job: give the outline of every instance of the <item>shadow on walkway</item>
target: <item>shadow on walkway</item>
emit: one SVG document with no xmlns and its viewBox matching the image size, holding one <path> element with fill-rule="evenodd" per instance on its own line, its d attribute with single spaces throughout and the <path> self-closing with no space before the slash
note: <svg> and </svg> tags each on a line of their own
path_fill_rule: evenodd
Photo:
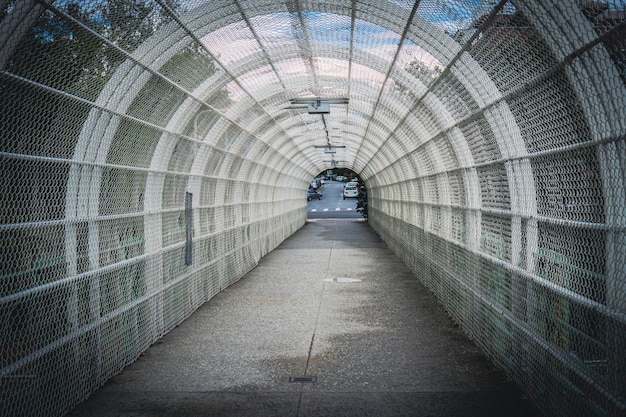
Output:
<svg viewBox="0 0 626 417">
<path fill-rule="evenodd" d="M 260 261 L 258 266 L 238 282 L 209 301 L 188 319 L 154 345 L 137 361 L 111 380 L 68 415 L 96 417 L 276 416 L 402 416 L 457 417 L 498 416 L 517 417 L 538 416 L 517 388 L 481 354 L 479 350 L 452 322 L 432 294 L 419 283 L 363 220 L 313 220 Z"/>
</svg>

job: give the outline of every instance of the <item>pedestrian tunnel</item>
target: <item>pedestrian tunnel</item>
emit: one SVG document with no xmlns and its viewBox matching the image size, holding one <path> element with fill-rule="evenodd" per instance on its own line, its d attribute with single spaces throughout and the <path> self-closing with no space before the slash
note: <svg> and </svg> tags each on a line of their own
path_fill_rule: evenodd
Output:
<svg viewBox="0 0 626 417">
<path fill-rule="evenodd" d="M 1 415 L 61 416 L 212 297 L 253 269 L 259 260 L 305 224 L 309 179 L 334 166 L 355 171 L 367 187 L 368 223 L 441 302 L 461 328 L 551 416 L 619 416 L 626 410 L 626 34 L 624 2 L 583 0 L 455 1 L 363 0 L 277 1 L 263 0 L 86 0 L 82 1 L 0 0 L 0 231 Z"/>
</svg>

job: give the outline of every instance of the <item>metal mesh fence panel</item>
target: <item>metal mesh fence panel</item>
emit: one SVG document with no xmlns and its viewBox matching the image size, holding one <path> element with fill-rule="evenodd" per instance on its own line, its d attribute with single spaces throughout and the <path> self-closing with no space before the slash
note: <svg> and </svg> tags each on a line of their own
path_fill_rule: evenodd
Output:
<svg viewBox="0 0 626 417">
<path fill-rule="evenodd" d="M 82 1 L 0 0 L 0 326 L 0 416 L 62 416 L 207 300 L 237 280 L 306 221 L 305 191 L 312 177 L 329 167 L 317 144 L 341 144 L 336 156 L 366 182 L 369 201 L 369 223 L 438 298 L 461 328 L 551 416 L 622 416 L 626 409 L 626 123 L 625 5 L 623 1 L 380 1 L 86 0 Z M 294 97 L 347 97 L 350 104 L 330 105 L 330 114 L 321 115 L 285 108 Z"/>
<path fill-rule="evenodd" d="M 626 327 L 624 319 L 625 289 L 624 125 L 614 117 L 622 117 L 625 101 L 622 53 L 613 46 L 614 41 L 623 45 L 624 3 L 573 2 L 569 4 L 546 2 L 540 8 L 518 2 L 503 4 L 498 13 L 486 13 L 455 36 L 462 46 L 440 76 L 431 81 L 425 94 L 437 96 L 448 114 L 420 111 L 421 118 L 433 120 L 425 139 L 411 153 L 432 163 L 421 168 L 423 174 L 404 182 L 370 187 L 369 223 L 440 299 L 461 327 L 536 400 L 547 415 L 618 416 L 626 409 L 624 382 L 626 363 L 622 357 Z M 480 65 L 497 91 L 496 98 L 481 103 L 481 94 L 470 89 L 485 80 L 461 81 L 480 74 L 464 72 L 468 55 Z M 451 148 L 463 167 L 447 165 L 451 151 L 438 144 L 434 157 L 418 156 L 429 151 L 427 144 L 453 140 L 457 131 L 465 138 L 464 146 Z M 604 83 L 616 89 L 601 98 L 590 94 L 593 83 Z M 411 203 L 406 210 L 393 210 L 394 201 L 408 188 Z M 559 24 L 575 28 L 556 35 Z M 565 36 L 571 42 L 565 47 L 558 36 Z M 582 35 L 574 41 L 574 31 Z"/>
<path fill-rule="evenodd" d="M 2 46 L 0 164 L 2 175 L 0 214 L 1 276 L 0 286 L 1 362 L 0 416 L 60 416 L 131 362 L 152 343 L 186 318 L 201 304 L 248 272 L 266 254 L 305 222 L 304 198 L 298 198 L 309 173 L 297 178 L 279 171 L 289 160 L 239 124 L 236 117 L 223 112 L 244 98 L 229 98 L 229 76 L 224 74 L 219 87 L 207 89 L 202 83 L 218 78 L 221 70 L 205 48 L 189 36 L 157 63 L 151 52 L 139 48 L 160 28 L 176 25 L 158 2 L 137 2 L 134 8 L 124 8 L 124 2 L 94 1 L 54 5 L 25 1 L 2 2 Z M 12 38 L 11 26 L 28 15 L 21 38 Z M 194 195 L 191 216 L 185 214 L 185 192 Z M 186 262 L 188 226 L 192 232 L 190 262 Z M 247 154 L 252 148 L 268 157 L 250 158 Z"/>
</svg>

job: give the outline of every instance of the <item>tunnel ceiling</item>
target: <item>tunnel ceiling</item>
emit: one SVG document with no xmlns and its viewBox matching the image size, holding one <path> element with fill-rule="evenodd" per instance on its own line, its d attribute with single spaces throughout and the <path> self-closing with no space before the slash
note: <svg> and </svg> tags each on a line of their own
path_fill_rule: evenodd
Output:
<svg viewBox="0 0 626 417">
<path fill-rule="evenodd" d="M 382 170 L 392 161 L 433 139 L 429 125 L 451 125 L 465 113 L 463 108 L 450 110 L 451 102 L 464 107 L 484 105 L 499 99 L 483 90 L 497 91 L 486 73 L 467 56 L 463 56 L 463 43 L 468 41 L 479 26 L 480 19 L 494 19 L 496 14 L 515 15 L 516 8 L 509 4 L 491 5 L 469 2 L 464 6 L 432 1 L 382 1 L 324 2 L 228 1 L 183 5 L 177 21 L 166 27 L 147 43 L 145 51 L 160 50 L 149 60 L 161 62 L 172 59 L 184 48 L 209 59 L 215 65 L 216 73 L 191 89 L 189 100 L 197 101 L 190 107 L 205 106 L 222 115 L 240 128 L 235 134 L 249 134 L 268 144 L 302 169 L 302 174 L 310 175 L 334 166 L 350 168 L 367 178 Z M 464 83 L 474 97 L 450 97 L 444 102 L 437 97 L 438 80 L 443 78 L 461 90 Z M 290 104 L 295 100 L 309 98 L 330 99 L 328 114 L 309 113 L 308 109 Z M 195 69 L 190 61 L 180 63 L 176 76 L 168 78 L 168 82 L 177 82 Z M 472 77 L 457 77 L 451 63 L 459 60 L 472 69 Z M 335 154 L 325 153 L 324 145 L 338 146 Z M 221 92 L 224 105 L 216 104 L 212 97 Z M 199 132 L 202 140 L 215 135 L 215 131 Z M 141 63 L 147 58 L 136 56 Z"/>
<path fill-rule="evenodd" d="M 130 38 L 124 45 L 103 33 L 96 34 L 125 63 L 119 66 L 95 101 L 102 107 L 159 125 L 164 131 L 225 149 L 249 159 L 263 157 L 276 171 L 304 182 L 312 175 L 334 166 L 345 167 L 382 183 L 403 177 L 405 169 L 420 175 L 477 164 L 476 155 L 470 148 L 468 134 L 458 126 L 477 115 L 486 120 L 484 128 L 495 132 L 491 157 L 516 157 L 525 146 L 505 97 L 515 89 L 525 87 L 511 82 L 515 56 L 495 56 L 495 45 L 529 43 L 528 53 L 546 57 L 524 72 L 539 74 L 570 53 L 594 33 L 593 23 L 584 17 L 585 3 L 548 5 L 551 11 L 532 1 L 531 8 L 505 1 L 333 1 L 157 1 L 151 6 L 154 34 L 133 44 Z M 90 117 L 77 148 L 100 148 L 111 141 L 114 129 L 108 128 L 99 116 Z M 92 32 L 94 17 L 73 16 L 62 3 L 47 4 L 49 11 L 74 22 L 81 30 Z M 167 164 L 177 150 L 165 133 L 150 165 Z M 299 99 L 330 99 L 328 114 L 310 113 L 306 107 L 290 104 Z M 574 18 L 580 37 L 568 46 L 556 42 Z M 196 167 L 206 166 L 210 151 L 188 156 Z M 410 152 L 417 153 L 419 157 L 392 165 Z M 486 56 L 491 67 L 484 66 L 473 55 Z M 324 152 L 325 145 L 337 146 L 334 154 Z M 268 157 L 267 149 L 260 149 L 259 142 L 267 145 L 273 154 Z"/>
<path fill-rule="evenodd" d="M 491 8 L 475 4 L 468 8 L 446 9 L 431 2 L 294 2 L 259 1 L 201 5 L 181 14 L 181 25 L 172 25 L 175 31 L 188 33 L 197 41 L 195 48 L 209 55 L 218 68 L 214 81 L 194 92 L 197 97 L 206 97 L 209 89 L 226 91 L 231 104 L 225 116 L 254 136 L 264 141 L 312 174 L 334 165 L 347 167 L 368 176 L 386 166 L 389 158 L 398 158 L 410 147 L 431 139 L 408 112 L 428 95 L 438 77 L 446 72 L 446 66 L 461 52 L 461 46 L 445 31 L 466 29 L 480 16 L 496 12 Z M 328 115 L 312 113 L 292 101 L 307 98 L 330 99 Z M 444 107 L 434 96 L 429 110 L 445 113 Z M 325 145 L 337 146 L 337 152 L 332 156 L 323 151 Z M 501 12 L 514 13 L 514 8 L 508 6 Z M 488 78 L 481 74 L 475 78 Z"/>
<path fill-rule="evenodd" d="M 167 9 L 172 22 L 164 26 L 131 55 L 136 65 L 144 65 L 175 91 L 185 91 L 179 109 L 171 111 L 174 127 L 193 118 L 194 129 L 188 134 L 202 141 L 223 141 L 233 145 L 241 138 L 249 135 L 267 144 L 279 154 L 302 170 L 296 177 L 309 176 L 333 166 L 346 167 L 361 173 L 366 179 L 411 149 L 432 139 L 426 124 L 453 123 L 453 118 L 434 92 L 439 78 L 445 77 L 459 84 L 449 63 L 461 58 L 462 45 L 452 37 L 469 39 L 481 15 L 492 18 L 495 13 L 515 14 L 513 5 L 486 6 L 477 2 L 461 7 L 433 1 L 298 2 L 250 1 L 192 2 L 180 3 L 176 10 Z M 308 109 L 292 102 L 299 99 L 330 99 L 328 114 L 309 113 Z M 466 83 L 491 83 L 478 65 L 472 65 L 475 74 Z M 452 101 L 490 102 L 498 97 L 468 97 Z M 231 123 L 211 123 L 216 113 Z M 326 153 L 322 147 L 328 145 L 337 146 L 335 154 Z M 125 93 L 141 95 L 142 89 L 136 87 Z M 112 89 L 119 85 L 117 76 L 111 78 Z M 473 84 L 469 89 L 475 91 L 485 87 Z M 120 103 L 129 99 L 119 94 Z"/>
<path fill-rule="evenodd" d="M 424 0 L 420 1 L 247 1 L 153 0 L 108 12 L 110 17 L 140 16 L 144 10 L 150 30 L 121 37 L 113 30 L 97 28 L 104 2 L 90 1 L 81 12 L 72 12 L 68 2 L 32 2 L 34 9 L 24 12 L 24 21 L 34 21 L 43 8 L 73 24 L 75 30 L 94 36 L 120 64 L 100 91 L 90 86 L 67 91 L 115 113 L 158 126 L 162 133 L 149 166 L 167 166 L 173 159 L 184 160 L 185 170 L 203 170 L 212 152 L 195 152 L 196 146 L 187 146 L 189 154 L 182 158 L 173 136 L 183 137 L 189 143 L 206 144 L 272 167 L 276 179 L 285 174 L 305 186 L 311 176 L 334 166 L 349 168 L 366 180 L 387 183 L 403 178 L 407 172 L 421 176 L 482 163 L 481 159 L 519 158 L 529 149 L 520 134 L 519 115 L 509 108 L 512 97 L 554 69 L 597 36 L 598 24 L 588 17 L 607 10 L 596 2 L 537 2 Z M 90 149 L 103 159 L 117 127 L 94 113 L 86 122 L 76 149 Z M 574 101 L 580 100 L 581 112 L 590 111 L 585 102 L 586 92 L 612 91 L 616 74 L 588 74 L 591 84 L 569 87 Z M 19 33 L 7 31 L 3 35 L 4 54 L 0 59 L 4 64 L 19 40 Z M 329 99 L 329 113 L 311 113 L 301 100 Z M 492 143 L 472 143 L 476 128 L 482 136 L 492 136 Z M 607 98 L 606 114 L 622 114 L 621 110 Z M 610 61 L 608 52 L 598 49 L 593 60 Z M 582 58 L 579 72 L 591 71 Z M 326 145 L 336 146 L 335 154 L 325 152 Z M 512 54 L 500 52 L 509 44 Z M 577 35 L 569 40 L 574 23 Z M 481 127 L 463 128 L 472 123 Z"/>
</svg>

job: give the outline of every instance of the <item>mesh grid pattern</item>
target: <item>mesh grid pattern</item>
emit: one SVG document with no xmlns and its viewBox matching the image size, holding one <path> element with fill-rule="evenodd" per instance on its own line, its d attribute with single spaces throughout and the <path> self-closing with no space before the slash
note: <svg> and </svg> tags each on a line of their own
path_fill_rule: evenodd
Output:
<svg viewBox="0 0 626 417">
<path fill-rule="evenodd" d="M 0 2 L 0 243 L 0 397 L 0 416 L 62 416 L 207 300 L 237 280 L 306 221 L 305 191 L 312 177 L 329 167 L 317 146 L 333 140 L 341 165 L 358 172 L 368 187 L 369 223 L 439 299 L 465 332 L 551 416 L 622 416 L 626 407 L 626 261 L 626 7 L 623 1 L 551 0 L 494 2 L 345 0 L 322 1 L 87 0 L 83 1 L 8 0 Z M 325 117 L 284 107 L 295 97 L 348 97 L 349 105 L 333 105 Z"/>
</svg>

